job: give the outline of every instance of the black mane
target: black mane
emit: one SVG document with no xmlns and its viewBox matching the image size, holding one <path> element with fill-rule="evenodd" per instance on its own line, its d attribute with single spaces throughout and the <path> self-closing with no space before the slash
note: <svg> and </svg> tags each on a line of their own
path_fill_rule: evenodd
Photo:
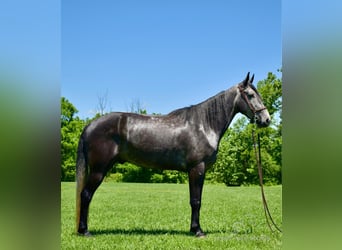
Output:
<svg viewBox="0 0 342 250">
<path fill-rule="evenodd" d="M 193 105 L 175 110 L 169 113 L 167 116 L 172 117 L 178 117 L 183 120 L 191 121 L 196 123 L 201 121 L 205 128 L 209 128 L 210 127 L 216 131 L 221 130 L 222 128 L 222 124 L 230 114 L 233 110 L 233 102 L 228 100 L 235 97 L 233 87 L 229 89 L 221 92 L 196 105 Z M 217 116 L 221 115 L 221 117 Z"/>
</svg>

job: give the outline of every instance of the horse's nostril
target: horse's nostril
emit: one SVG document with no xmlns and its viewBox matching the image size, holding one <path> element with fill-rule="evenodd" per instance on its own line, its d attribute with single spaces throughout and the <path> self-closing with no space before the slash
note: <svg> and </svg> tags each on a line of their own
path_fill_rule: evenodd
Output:
<svg viewBox="0 0 342 250">
<path fill-rule="evenodd" d="M 271 121 L 268 117 L 266 120 L 266 124 L 270 124 Z"/>
</svg>

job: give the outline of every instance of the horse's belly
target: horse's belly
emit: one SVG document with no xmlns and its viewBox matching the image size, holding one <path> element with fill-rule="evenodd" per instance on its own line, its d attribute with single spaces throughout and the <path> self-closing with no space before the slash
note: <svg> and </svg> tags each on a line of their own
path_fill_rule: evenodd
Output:
<svg viewBox="0 0 342 250">
<path fill-rule="evenodd" d="M 133 163 L 139 166 L 150 168 L 168 169 L 181 170 L 186 170 L 187 164 L 186 156 L 184 151 L 180 149 L 167 149 L 160 147 L 139 147 L 137 148 L 132 145 L 128 145 L 121 153 L 121 158 L 126 161 Z"/>
</svg>

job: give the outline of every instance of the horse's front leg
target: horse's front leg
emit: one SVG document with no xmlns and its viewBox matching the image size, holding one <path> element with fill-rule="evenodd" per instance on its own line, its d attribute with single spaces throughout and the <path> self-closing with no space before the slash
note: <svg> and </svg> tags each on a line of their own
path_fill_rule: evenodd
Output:
<svg viewBox="0 0 342 250">
<path fill-rule="evenodd" d="M 202 230 L 200 226 L 199 219 L 200 215 L 201 199 L 205 175 L 205 164 L 202 162 L 195 167 L 189 170 L 189 179 L 190 199 L 190 203 L 192 211 L 191 220 L 191 224 L 190 231 L 194 233 L 197 237 L 204 237 L 205 235 Z"/>
</svg>

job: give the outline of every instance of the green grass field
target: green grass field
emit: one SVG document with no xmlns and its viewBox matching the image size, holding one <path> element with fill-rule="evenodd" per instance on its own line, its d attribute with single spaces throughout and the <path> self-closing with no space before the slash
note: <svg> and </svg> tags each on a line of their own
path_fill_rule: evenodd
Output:
<svg viewBox="0 0 342 250">
<path fill-rule="evenodd" d="M 61 249 L 216 249 L 281 249 L 281 233 L 272 233 L 267 226 L 264 215 L 259 187 L 233 187 L 229 188 L 223 185 L 205 184 L 202 198 L 201 219 L 201 227 L 207 233 L 207 237 L 199 239 L 189 234 L 190 220 L 190 212 L 188 184 L 147 184 L 125 183 L 113 183 L 105 182 L 99 187 L 90 206 L 89 229 L 93 237 L 80 237 L 75 234 L 75 183 L 61 183 Z M 264 187 L 270 210 L 276 223 L 281 226 L 282 200 L 282 186 Z"/>
</svg>

